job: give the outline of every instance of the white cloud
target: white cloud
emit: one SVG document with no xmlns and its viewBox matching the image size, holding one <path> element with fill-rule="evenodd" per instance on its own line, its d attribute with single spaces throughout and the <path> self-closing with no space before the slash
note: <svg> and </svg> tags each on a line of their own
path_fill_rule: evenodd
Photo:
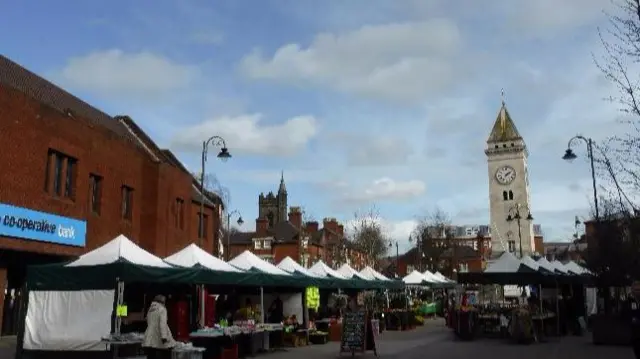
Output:
<svg viewBox="0 0 640 359">
<path fill-rule="evenodd" d="M 382 201 L 404 201 L 413 199 L 424 194 L 426 190 L 426 186 L 424 182 L 419 180 L 397 181 L 387 177 L 383 177 L 375 180 L 371 183 L 363 188 L 355 188 L 341 197 L 340 200 L 349 203 L 366 203 Z"/>
<path fill-rule="evenodd" d="M 405 164 L 414 152 L 412 145 L 404 138 L 371 134 L 366 135 L 364 134 L 355 135 L 351 134 L 336 134 L 334 140 L 338 146 L 343 147 L 347 153 L 347 164 L 351 166 L 383 166 Z"/>
<path fill-rule="evenodd" d="M 460 32 L 455 23 L 446 19 L 432 19 L 427 21 L 417 22 L 393 23 L 381 25 L 366 25 L 354 31 L 342 34 L 325 33 L 317 35 L 309 46 L 293 43 L 282 46 L 271 57 L 265 57 L 257 50 L 246 56 L 239 67 L 246 76 L 252 78 L 329 87 L 342 92 L 364 95 L 369 97 L 389 99 L 397 101 L 415 101 L 423 99 L 426 94 L 443 91 L 452 84 L 466 72 L 464 67 L 456 67 L 453 63 L 463 45 Z"/>
<path fill-rule="evenodd" d="M 186 87 L 197 77 L 198 71 L 196 66 L 177 64 L 164 57 L 148 52 L 126 53 L 118 49 L 113 49 L 102 51 L 95 51 L 84 56 L 71 58 L 66 65 L 57 75 L 63 83 L 73 87 L 106 95 L 153 97 L 178 89 Z"/>
<path fill-rule="evenodd" d="M 211 119 L 197 125 L 184 128 L 174 137 L 173 146 L 178 149 L 188 149 L 199 150 L 203 140 L 214 134 L 224 138 L 231 154 L 237 153 L 266 156 L 290 156 L 298 154 L 306 149 L 307 144 L 315 137 L 318 131 L 317 120 L 312 116 L 307 115 L 294 117 L 278 124 L 262 124 L 263 117 L 260 113 L 233 117 L 222 117 Z"/>
</svg>

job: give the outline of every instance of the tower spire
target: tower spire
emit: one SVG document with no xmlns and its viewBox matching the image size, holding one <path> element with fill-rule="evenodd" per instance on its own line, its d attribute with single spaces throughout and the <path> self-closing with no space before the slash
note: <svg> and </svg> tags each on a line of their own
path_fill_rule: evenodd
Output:
<svg viewBox="0 0 640 359">
<path fill-rule="evenodd" d="M 487 141 L 489 143 L 502 142 L 522 139 L 517 129 L 506 108 L 505 93 L 504 88 L 501 91 L 501 107 L 491 132 Z"/>
<path fill-rule="evenodd" d="M 285 183 L 284 178 L 284 172 L 285 171 L 281 170 L 281 178 L 278 193 L 282 193 L 286 194 L 287 192 Z"/>
</svg>

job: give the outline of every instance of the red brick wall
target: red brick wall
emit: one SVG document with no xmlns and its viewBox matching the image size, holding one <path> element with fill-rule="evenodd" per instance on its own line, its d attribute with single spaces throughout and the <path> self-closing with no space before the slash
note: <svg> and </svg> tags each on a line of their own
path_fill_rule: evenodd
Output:
<svg viewBox="0 0 640 359">
<path fill-rule="evenodd" d="M 154 163 L 142 149 L 110 132 L 79 117 L 70 117 L 37 102 L 16 91 L 0 86 L 0 137 L 3 147 L 0 157 L 0 168 L 7 169 L 0 172 L 0 202 L 87 221 L 87 250 L 94 249 L 122 233 L 145 248 L 161 256 L 165 256 L 185 246 L 197 238 L 197 228 L 193 228 L 191 220 L 185 220 L 185 228 L 181 230 L 176 229 L 171 206 L 179 196 L 186 202 L 185 215 L 191 217 L 191 176 L 170 165 Z M 78 160 L 75 194 L 74 200 L 57 199 L 45 192 L 45 173 L 48 149 L 55 149 Z M 86 249 L 19 239 L 0 238 L 0 247 L 28 251 L 72 255 L 80 255 Z M 100 216 L 93 214 L 89 207 L 89 173 L 103 175 L 101 210 Z M 132 220 L 124 220 L 121 215 L 121 188 L 124 185 L 134 188 Z M 209 235 L 217 231 L 211 225 Z M 209 220 L 215 216 L 210 210 Z"/>
</svg>

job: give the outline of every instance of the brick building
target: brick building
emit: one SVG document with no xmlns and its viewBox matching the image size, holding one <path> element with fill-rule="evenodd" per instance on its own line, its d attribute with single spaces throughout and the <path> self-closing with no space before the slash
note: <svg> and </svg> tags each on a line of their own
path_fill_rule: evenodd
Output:
<svg viewBox="0 0 640 359">
<path fill-rule="evenodd" d="M 202 247 L 209 252 L 218 252 L 216 246 L 222 206 L 218 198 L 212 195 L 206 199 L 204 237 L 199 235 L 200 192 L 193 177 L 169 151 L 160 149 L 128 116 L 111 117 L 6 58 L 0 55 L 0 135 L 3 145 L 0 163 L 0 216 L 0 306 L 21 299 L 20 289 L 24 282 L 26 265 L 63 260 L 80 255 L 105 243 L 121 233 L 151 252 L 163 257 L 202 239 Z M 0 307 L 0 320 L 3 334 L 14 333 L 13 313 Z"/>
<path fill-rule="evenodd" d="M 232 258 L 246 250 L 249 250 L 266 261 L 276 264 L 286 257 L 290 257 L 305 267 L 309 267 L 318 260 L 323 260 L 328 266 L 337 267 L 347 262 L 355 268 L 363 268 L 365 261 L 365 256 L 352 245 L 346 238 L 343 225 L 334 218 L 324 218 L 321 229 L 318 221 L 304 221 L 303 213 L 300 207 L 288 207 L 286 185 L 282 175 L 277 194 L 270 192 L 266 194 L 260 193 L 258 201 L 258 210 L 259 216 L 256 220 L 256 230 L 252 232 L 236 232 L 231 234 L 228 252 Z"/>
<path fill-rule="evenodd" d="M 400 276 L 404 276 L 416 269 L 440 271 L 444 275 L 451 276 L 453 268 L 459 271 L 480 271 L 484 269 L 487 260 L 491 258 L 493 254 L 490 227 L 483 225 L 477 226 L 467 225 L 465 226 L 448 226 L 444 228 L 433 228 L 432 234 L 424 241 L 432 241 L 429 245 L 425 244 L 424 257 L 420 258 L 417 246 L 396 258 L 392 256 L 388 258 L 389 267 L 385 269 L 385 273 L 396 273 Z M 534 225 L 534 252 L 545 253 L 542 233 L 540 225 Z M 518 247 L 515 243 L 515 239 L 504 242 L 505 249 L 514 253 Z M 429 248 L 434 248 L 435 256 L 439 259 L 435 260 L 428 255 Z M 503 251 L 498 249 L 498 253 Z"/>
</svg>

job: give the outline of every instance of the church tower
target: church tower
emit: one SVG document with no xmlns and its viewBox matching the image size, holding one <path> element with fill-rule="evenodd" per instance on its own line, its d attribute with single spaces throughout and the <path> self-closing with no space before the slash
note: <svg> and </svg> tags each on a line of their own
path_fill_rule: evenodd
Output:
<svg viewBox="0 0 640 359">
<path fill-rule="evenodd" d="M 533 253 L 534 243 L 533 222 L 527 219 L 530 209 L 530 192 L 527 163 L 528 153 L 526 145 L 508 112 L 503 98 L 501 107 L 486 144 L 485 152 L 488 162 L 490 214 L 491 241 L 493 253 L 501 253 L 505 251 L 511 251 L 518 255 L 520 251 L 520 243 L 522 244 L 522 251 L 525 255 Z M 509 214 L 514 215 L 516 206 L 520 208 L 520 230 L 522 241 L 520 241 L 518 224 L 517 220 L 508 221 Z"/>
<path fill-rule="evenodd" d="M 258 202 L 259 212 L 259 218 L 267 219 L 269 228 L 272 228 L 279 223 L 288 221 L 288 216 L 287 212 L 288 208 L 288 196 L 284 180 L 283 171 L 282 173 L 279 188 L 277 194 L 275 194 L 271 191 L 266 194 L 260 193 Z"/>
</svg>

